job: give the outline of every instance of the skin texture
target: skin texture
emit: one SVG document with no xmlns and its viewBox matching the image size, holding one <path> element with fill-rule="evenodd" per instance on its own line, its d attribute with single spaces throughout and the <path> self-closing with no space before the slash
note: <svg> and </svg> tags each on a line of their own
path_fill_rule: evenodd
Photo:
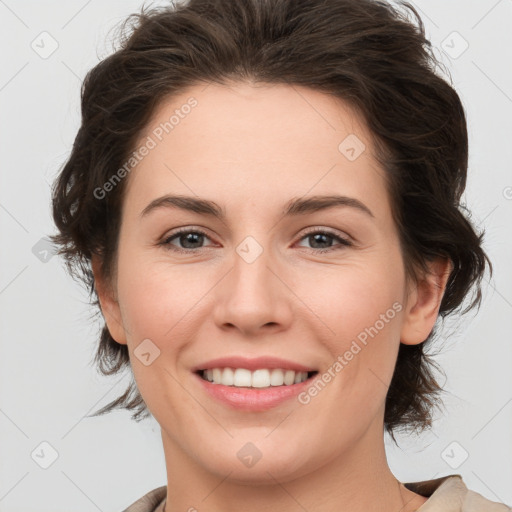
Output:
<svg viewBox="0 0 512 512">
<path fill-rule="evenodd" d="M 119 343 L 128 344 L 134 376 L 144 400 L 161 427 L 168 479 L 167 512 L 196 508 L 213 512 L 277 510 L 414 511 L 427 500 L 401 486 L 390 470 L 386 460 L 383 435 L 384 402 L 400 345 L 424 342 L 435 323 L 450 267 L 448 260 L 431 263 L 432 272 L 413 285 L 407 282 L 396 227 L 393 221 L 383 173 L 374 157 L 370 133 L 352 108 L 328 95 L 299 86 L 238 83 L 197 85 L 161 103 L 140 138 L 141 143 L 192 96 L 198 103 L 131 171 L 124 200 L 115 279 L 109 283 L 100 276 L 98 258 L 92 260 L 102 310 L 112 337 Z M 277 356 L 326 372 L 363 330 L 374 323 L 397 302 L 402 308 L 307 405 L 292 399 L 266 412 L 243 412 L 219 403 L 204 392 L 190 369 L 199 363 L 222 356 Z M 281 214 L 290 199 L 335 193 L 358 199 L 370 209 L 374 217 L 347 206 L 286 218 Z M 141 212 L 151 201 L 165 194 L 180 194 L 213 200 L 226 211 L 226 221 L 176 208 L 159 208 L 141 218 Z M 337 147 L 350 134 L 355 134 L 367 148 L 352 162 Z M 236 252 L 237 246 L 250 235 L 264 250 L 250 265 Z M 161 354 L 147 367 L 132 352 L 146 338 L 159 348 Z M 237 452 L 249 441 L 262 453 L 261 459 L 249 469 L 238 459 Z M 192 244 L 183 236 L 159 245 L 181 227 L 203 229 L 208 235 Z M 334 237 L 316 241 L 307 235 L 309 229 L 318 227 L 354 242 L 352 246 L 341 245 Z M 173 252 L 172 248 L 188 249 L 188 253 Z M 332 247 L 328 254 L 317 251 Z"/>
</svg>

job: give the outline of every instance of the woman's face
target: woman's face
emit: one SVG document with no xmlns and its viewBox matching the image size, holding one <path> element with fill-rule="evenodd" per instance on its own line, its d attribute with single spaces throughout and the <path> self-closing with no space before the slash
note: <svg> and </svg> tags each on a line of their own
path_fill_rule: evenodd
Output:
<svg viewBox="0 0 512 512">
<path fill-rule="evenodd" d="M 231 86 L 199 85 L 161 104 L 135 148 L 140 161 L 128 176 L 120 229 L 114 302 L 102 296 L 102 307 L 112 336 L 120 343 L 127 343 L 134 375 L 142 397 L 161 426 L 165 451 L 176 460 L 189 460 L 211 473 L 245 481 L 285 480 L 305 474 L 339 458 L 355 457 L 360 447 L 382 443 L 384 405 L 400 342 L 419 343 L 427 337 L 436 318 L 437 307 L 419 310 L 417 288 L 407 290 L 397 230 L 393 221 L 383 173 L 373 156 L 369 132 L 350 108 L 332 97 L 300 86 L 235 84 Z M 206 382 L 197 370 L 232 367 L 243 371 L 234 371 L 235 387 L 229 371 L 214 370 L 204 375 L 229 384 Z M 299 370 L 318 372 L 304 383 L 277 385 L 301 378 Z M 188 197 L 180 203 L 164 196 Z M 222 217 L 211 214 L 213 202 Z M 208 201 L 208 209 L 198 202 Z"/>
</svg>

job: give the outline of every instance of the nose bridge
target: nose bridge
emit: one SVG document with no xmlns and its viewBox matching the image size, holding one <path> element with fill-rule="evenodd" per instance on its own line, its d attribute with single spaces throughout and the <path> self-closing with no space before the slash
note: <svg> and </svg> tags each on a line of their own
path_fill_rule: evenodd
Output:
<svg viewBox="0 0 512 512">
<path fill-rule="evenodd" d="M 253 236 L 248 236 L 236 246 L 232 261 L 233 267 L 224 280 L 223 285 L 219 288 L 216 299 L 216 320 L 219 326 L 228 324 L 233 325 L 245 332 L 253 331 L 268 324 L 286 324 L 291 317 L 284 286 L 274 274 L 276 263 L 274 256 L 270 248 L 270 236 L 259 236 L 259 241 Z"/>
<path fill-rule="evenodd" d="M 272 279 L 272 274 L 268 268 L 272 263 L 272 256 L 270 248 L 269 236 L 259 242 L 252 236 L 247 236 L 235 249 L 235 254 L 233 260 L 233 269 L 231 277 L 230 286 L 232 295 L 242 304 L 246 304 L 248 308 L 260 307 L 264 304 L 270 304 L 272 301 L 274 283 Z"/>
</svg>

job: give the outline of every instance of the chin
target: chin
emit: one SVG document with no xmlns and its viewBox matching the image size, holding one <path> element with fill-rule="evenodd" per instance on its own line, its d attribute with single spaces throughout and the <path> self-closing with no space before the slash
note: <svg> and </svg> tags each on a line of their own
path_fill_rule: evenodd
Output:
<svg viewBox="0 0 512 512">
<path fill-rule="evenodd" d="M 206 470 L 217 475 L 222 478 L 228 476 L 229 481 L 244 485 L 255 485 L 272 484 L 289 481 L 307 474 L 320 463 L 315 464 L 314 458 L 307 455 L 303 447 L 308 444 L 305 439 L 303 443 L 295 442 L 286 442 L 282 435 L 273 442 L 266 438 L 267 433 L 253 438 L 261 440 L 256 442 L 246 441 L 250 437 L 245 435 L 243 441 L 231 440 L 219 450 L 219 445 L 214 449 L 210 449 L 202 453 L 211 453 L 213 458 L 205 460 L 198 459 Z"/>
</svg>

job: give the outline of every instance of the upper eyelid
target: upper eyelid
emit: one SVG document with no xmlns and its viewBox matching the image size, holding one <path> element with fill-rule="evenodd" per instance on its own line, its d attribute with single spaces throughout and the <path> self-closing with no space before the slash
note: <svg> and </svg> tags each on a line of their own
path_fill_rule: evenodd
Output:
<svg viewBox="0 0 512 512">
<path fill-rule="evenodd" d="M 204 235 L 211 239 L 212 237 L 210 236 L 205 228 L 193 227 L 184 227 L 182 228 L 178 228 L 174 231 L 163 236 L 162 240 L 164 241 L 182 234 L 193 233 L 199 233 Z"/>
</svg>

